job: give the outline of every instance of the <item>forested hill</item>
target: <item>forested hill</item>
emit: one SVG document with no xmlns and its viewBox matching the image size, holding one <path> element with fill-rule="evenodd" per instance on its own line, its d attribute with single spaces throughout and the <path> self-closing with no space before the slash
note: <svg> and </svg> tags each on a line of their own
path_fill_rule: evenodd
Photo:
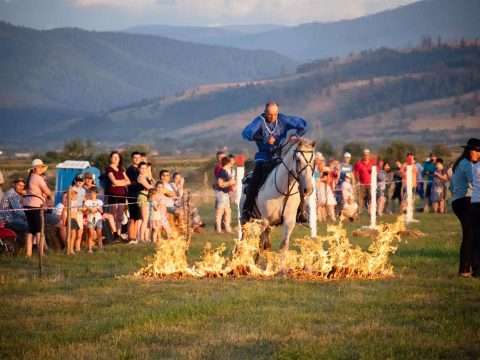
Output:
<svg viewBox="0 0 480 360">
<path fill-rule="evenodd" d="M 299 67 L 298 74 L 282 79 L 195 89 L 175 98 L 156 98 L 133 104 L 101 116 L 87 117 L 59 128 L 52 128 L 39 134 L 37 139 L 73 138 L 79 136 L 86 139 L 115 142 L 147 142 L 163 151 L 183 150 L 189 148 L 208 153 L 214 151 L 217 146 L 245 144 L 240 135 L 241 129 L 262 110 L 263 103 L 273 98 L 280 103 L 282 112 L 303 117 L 309 121 L 309 137 L 318 139 L 324 137 L 335 143 L 357 140 L 379 142 L 393 138 L 402 138 L 412 142 L 427 143 L 443 142 L 454 143 L 480 130 L 480 41 L 476 44 L 459 43 L 456 47 L 443 45 L 439 48 L 435 45 L 410 51 L 386 49 L 370 51 L 343 59 L 317 61 Z"/>
<path fill-rule="evenodd" d="M 268 50 L 241 50 L 233 48 L 195 44 L 154 36 L 107 32 L 92 32 L 69 28 L 40 31 L 14 26 L 0 21 L 0 108 L 16 108 L 29 106 L 57 108 L 86 111 L 108 110 L 119 105 L 154 96 L 171 95 L 177 92 L 203 84 L 250 80 L 274 77 L 294 72 L 295 61 Z"/>
<path fill-rule="evenodd" d="M 171 27 L 152 27 L 133 30 L 158 34 L 180 39 L 213 44 L 228 44 L 236 47 L 248 49 L 271 49 L 291 58 L 303 61 L 329 57 L 345 56 L 351 52 L 359 52 L 363 50 L 385 47 L 396 48 L 410 48 L 416 46 L 424 36 L 430 36 L 435 42 L 439 36 L 444 41 L 463 38 L 467 39 L 480 37 L 480 0 L 427 0 L 417 2 L 394 9 L 351 20 L 345 20 L 328 23 L 321 23 L 317 22 L 256 33 L 248 35 L 228 32 L 220 28 L 210 28 L 193 32 L 180 29 L 173 31 Z M 319 6 L 313 1 L 314 6 Z"/>
</svg>

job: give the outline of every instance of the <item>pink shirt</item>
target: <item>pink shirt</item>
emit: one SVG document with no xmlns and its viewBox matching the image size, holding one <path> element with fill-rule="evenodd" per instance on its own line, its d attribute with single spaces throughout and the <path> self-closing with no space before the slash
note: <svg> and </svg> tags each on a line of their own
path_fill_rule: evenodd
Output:
<svg viewBox="0 0 480 360">
<path fill-rule="evenodd" d="M 38 175 L 39 174 L 32 173 L 29 180 L 28 189 L 26 190 L 26 194 L 24 198 L 24 206 L 37 207 L 41 207 L 44 202 L 45 196 L 41 188 L 46 188 L 47 186 L 42 176 Z"/>
</svg>

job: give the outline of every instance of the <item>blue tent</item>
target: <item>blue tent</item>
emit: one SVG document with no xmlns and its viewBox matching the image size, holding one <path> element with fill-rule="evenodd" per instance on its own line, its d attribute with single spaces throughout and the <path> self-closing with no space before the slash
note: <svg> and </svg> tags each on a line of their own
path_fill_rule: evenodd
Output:
<svg viewBox="0 0 480 360">
<path fill-rule="evenodd" d="M 61 198 L 63 191 L 68 190 L 68 187 L 72 185 L 72 181 L 78 173 L 92 172 L 95 183 L 98 184 L 98 178 L 100 175 L 100 171 L 97 167 L 90 166 L 90 162 L 86 161 L 68 160 L 61 163 L 56 166 L 56 184 L 55 205 L 61 202 Z"/>
</svg>

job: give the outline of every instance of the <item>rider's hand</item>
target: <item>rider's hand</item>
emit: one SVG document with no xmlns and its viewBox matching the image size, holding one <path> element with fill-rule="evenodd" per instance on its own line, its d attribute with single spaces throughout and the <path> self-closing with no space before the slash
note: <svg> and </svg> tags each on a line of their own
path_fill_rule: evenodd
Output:
<svg viewBox="0 0 480 360">
<path fill-rule="evenodd" d="M 295 141 L 297 138 L 297 136 L 293 135 L 291 135 L 288 142 L 290 143 L 291 142 Z"/>
<path fill-rule="evenodd" d="M 273 136 L 270 136 L 268 140 L 267 139 L 267 143 L 270 145 L 273 145 L 276 140 Z"/>
</svg>

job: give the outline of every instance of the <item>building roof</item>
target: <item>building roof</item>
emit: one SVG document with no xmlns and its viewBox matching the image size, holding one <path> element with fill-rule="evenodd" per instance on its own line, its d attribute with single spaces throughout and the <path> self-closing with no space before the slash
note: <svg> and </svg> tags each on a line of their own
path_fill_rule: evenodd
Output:
<svg viewBox="0 0 480 360">
<path fill-rule="evenodd" d="M 63 162 L 57 165 L 56 164 L 56 168 L 75 169 L 85 169 L 89 167 L 90 167 L 90 165 L 89 161 L 68 160 L 67 160 Z"/>
</svg>

